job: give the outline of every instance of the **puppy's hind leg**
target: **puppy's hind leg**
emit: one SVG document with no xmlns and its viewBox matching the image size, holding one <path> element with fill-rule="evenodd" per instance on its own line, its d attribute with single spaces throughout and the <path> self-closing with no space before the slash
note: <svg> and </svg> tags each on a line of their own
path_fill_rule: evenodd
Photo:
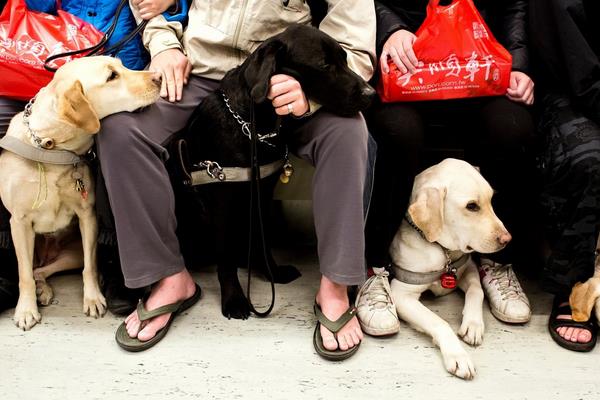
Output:
<svg viewBox="0 0 600 400">
<path fill-rule="evenodd" d="M 82 238 L 84 263 L 83 276 L 84 295 L 83 300 L 83 312 L 87 315 L 96 318 L 105 314 L 106 310 L 106 301 L 100 290 L 97 266 L 97 258 L 96 254 L 97 244 L 97 224 L 95 215 L 92 208 L 88 208 L 78 215 L 79 219 L 79 225 Z"/>
<path fill-rule="evenodd" d="M 79 239 L 70 242 L 63 248 L 55 259 L 50 263 L 41 267 L 34 269 L 34 276 L 36 284 L 36 292 L 38 302 L 43 305 L 49 305 L 53 297 L 53 291 L 51 286 L 47 283 L 46 279 L 52 275 L 58 272 L 74 269 L 81 268 L 84 262 L 82 243 Z"/>
<path fill-rule="evenodd" d="M 401 287 L 401 283 L 394 279 L 391 284 L 392 295 L 394 299 L 399 317 L 408 323 L 414 328 L 431 336 L 433 340 L 434 344 L 438 345 L 441 351 L 445 367 L 448 372 L 461 378 L 469 380 L 474 378 L 475 374 L 475 367 L 470 357 L 447 322 L 434 313 L 422 304 L 419 300 L 420 292 L 410 292 Z"/>
<path fill-rule="evenodd" d="M 33 263 L 35 235 L 30 222 L 20 219 L 18 219 L 13 216 L 10 221 L 12 236 L 18 262 L 19 286 L 19 297 L 14 316 L 14 321 L 17 327 L 24 330 L 29 330 L 37 323 L 41 321 L 41 314 L 39 313 L 36 301 L 36 289 L 33 274 Z"/>
<path fill-rule="evenodd" d="M 466 343 L 476 346 L 481 345 L 485 328 L 482 313 L 484 293 L 482 289 L 478 272 L 476 267 L 470 259 L 466 270 L 457 285 L 465 292 L 465 302 L 463 310 L 463 317 L 461 326 L 458 333 Z"/>
</svg>

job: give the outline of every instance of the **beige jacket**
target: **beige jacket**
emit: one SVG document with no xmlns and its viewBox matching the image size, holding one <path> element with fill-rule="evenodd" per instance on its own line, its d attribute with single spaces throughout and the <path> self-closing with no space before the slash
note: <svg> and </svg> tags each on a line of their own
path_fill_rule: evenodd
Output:
<svg viewBox="0 0 600 400">
<path fill-rule="evenodd" d="M 167 22 L 162 14 L 150 20 L 143 34 L 143 41 L 153 57 L 160 52 L 173 48 L 181 49 L 189 58 L 193 66 L 192 74 L 220 80 L 227 71 L 239 65 L 263 41 L 272 36 L 281 32 L 291 23 L 309 24 L 311 20 L 310 10 L 305 0 L 289 0 L 285 6 L 283 0 L 193 0 L 189 12 L 189 21 L 185 31 L 179 22 Z M 374 71 L 376 20 L 373 0 L 327 0 L 329 11 L 321 23 L 319 28 L 337 40 L 346 51 L 350 68 L 366 80 L 370 79 Z"/>
</svg>

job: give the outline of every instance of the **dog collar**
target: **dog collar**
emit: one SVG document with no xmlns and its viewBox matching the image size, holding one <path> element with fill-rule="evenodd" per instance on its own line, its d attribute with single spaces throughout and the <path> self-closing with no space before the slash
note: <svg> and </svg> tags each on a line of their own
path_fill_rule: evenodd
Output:
<svg viewBox="0 0 600 400">
<path fill-rule="evenodd" d="M 251 123 L 244 120 L 240 114 L 233 110 L 229 102 L 229 98 L 226 96 L 225 92 L 221 90 L 222 97 L 227 108 L 230 113 L 236 121 L 241 127 L 242 133 L 249 139 L 251 139 Z M 279 133 L 280 118 L 277 118 L 277 126 L 275 130 L 271 132 L 264 134 L 258 134 L 258 141 L 272 147 L 276 146 L 266 140 L 277 137 Z"/>
<path fill-rule="evenodd" d="M 430 284 L 442 279 L 443 275 L 449 273 L 456 273 L 457 270 L 465 265 L 470 255 L 465 253 L 461 257 L 454 261 L 445 265 L 442 270 L 429 272 L 416 272 L 405 269 L 398 265 L 392 262 L 391 264 L 394 268 L 394 278 L 404 283 L 416 285 L 426 284 Z"/>
<path fill-rule="evenodd" d="M 33 103 L 36 101 L 34 96 L 26 105 L 24 109 L 23 116 L 23 122 L 27 129 L 27 132 L 30 137 L 32 142 L 39 148 L 43 149 L 44 148 L 43 144 L 43 140 L 31 129 L 29 122 L 29 117 L 31 116 Z"/>
<path fill-rule="evenodd" d="M 410 284 L 430 284 L 440 280 L 442 287 L 449 289 L 455 289 L 457 281 L 456 273 L 458 269 L 464 266 L 469 258 L 469 254 L 464 253 L 457 259 L 452 262 L 451 251 L 437 242 L 433 242 L 443 250 L 447 261 L 441 270 L 423 273 L 407 270 L 392 262 L 391 264 L 395 269 L 395 278 L 402 282 Z M 411 227 L 417 231 L 424 240 L 427 240 L 423 232 L 407 214 L 404 218 Z"/>
</svg>

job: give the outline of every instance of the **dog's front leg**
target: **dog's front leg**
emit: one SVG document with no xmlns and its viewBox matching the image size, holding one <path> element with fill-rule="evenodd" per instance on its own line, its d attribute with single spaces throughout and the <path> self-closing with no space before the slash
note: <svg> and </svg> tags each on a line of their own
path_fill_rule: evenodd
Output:
<svg viewBox="0 0 600 400">
<path fill-rule="evenodd" d="M 16 326 L 24 330 L 29 330 L 37 323 L 41 321 L 41 315 L 38 310 L 36 298 L 36 287 L 33 275 L 33 258 L 35 238 L 35 233 L 31 224 L 24 220 L 18 219 L 13 216 L 10 221 L 12 236 L 18 262 L 19 286 L 19 297 L 15 312 L 14 319 Z"/>
<path fill-rule="evenodd" d="M 470 260 L 463 275 L 457 285 L 465 292 L 465 302 L 463 310 L 463 317 L 461 326 L 458 333 L 466 343 L 476 346 L 482 343 L 484 331 L 484 323 L 482 313 L 484 293 L 482 289 L 478 272 L 474 263 Z"/>
<path fill-rule="evenodd" d="M 392 293 L 396 306 L 399 317 L 416 329 L 431 336 L 434 343 L 440 348 L 447 371 L 463 379 L 472 379 L 475 375 L 475 367 L 470 357 L 463 347 L 449 324 L 422 304 L 419 300 L 420 293 L 409 291 L 401 287 L 401 283 L 394 279 L 391 284 Z"/>
<path fill-rule="evenodd" d="M 96 253 L 97 243 L 97 222 L 92 208 L 84 210 L 79 216 L 79 223 L 82 239 L 84 257 L 83 282 L 84 289 L 83 306 L 83 311 L 85 314 L 96 318 L 105 314 L 106 310 L 106 301 L 100 290 L 99 284 Z"/>
</svg>

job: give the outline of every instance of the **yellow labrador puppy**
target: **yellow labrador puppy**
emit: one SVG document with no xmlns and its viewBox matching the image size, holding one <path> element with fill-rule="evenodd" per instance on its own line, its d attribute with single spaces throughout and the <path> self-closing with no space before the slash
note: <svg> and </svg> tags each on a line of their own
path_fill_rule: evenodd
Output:
<svg viewBox="0 0 600 400">
<path fill-rule="evenodd" d="M 159 79 L 151 72 L 133 71 L 126 69 L 119 60 L 108 57 L 89 57 L 75 60 L 66 64 L 57 71 L 52 81 L 38 93 L 33 103 L 12 119 L 3 143 L 4 149 L 0 155 L 0 198 L 11 214 L 10 225 L 18 262 L 20 294 L 14 317 L 15 325 L 24 330 L 28 330 L 41 320 L 36 301 L 36 284 L 34 278 L 34 246 L 37 234 L 56 235 L 58 242 L 66 243 L 62 253 L 50 256 L 52 262 L 35 273 L 42 284 L 38 289 L 41 303 L 48 303 L 52 295 L 44 279 L 50 274 L 65 269 L 83 267 L 83 310 L 86 315 L 97 317 L 105 314 L 106 302 L 99 289 L 96 261 L 97 224 L 95 215 L 93 183 L 89 167 L 77 157 L 86 154 L 93 144 L 94 134 L 99 131 L 101 119 L 109 114 L 137 109 L 155 102 L 159 95 Z M 63 240 L 70 235 L 63 233 L 72 225 L 78 223 L 81 234 L 81 241 Z M 69 156 L 73 157 L 73 163 L 69 164 Z M 63 164 L 54 164 L 58 160 Z"/>
<path fill-rule="evenodd" d="M 491 253 L 502 249 L 511 240 L 511 236 L 493 211 L 491 203 L 493 189 L 473 166 L 461 160 L 447 159 L 423 171 L 415 179 L 408 214 L 396 234 L 390 247 L 390 254 L 393 260 L 395 276 L 391 284 L 392 295 L 400 318 L 416 329 L 431 336 L 434 343 L 440 347 L 446 369 L 451 373 L 463 379 L 472 379 L 475 375 L 475 369 L 472 361 L 448 323 L 423 305 L 419 300 L 422 293 L 430 289 L 436 296 L 446 295 L 457 286 L 465 292 L 465 299 L 462 324 L 458 332 L 464 341 L 471 345 L 481 345 L 484 332 L 484 322 L 482 316 L 482 303 L 484 296 L 476 266 L 469 256 L 470 252 Z"/>
</svg>

